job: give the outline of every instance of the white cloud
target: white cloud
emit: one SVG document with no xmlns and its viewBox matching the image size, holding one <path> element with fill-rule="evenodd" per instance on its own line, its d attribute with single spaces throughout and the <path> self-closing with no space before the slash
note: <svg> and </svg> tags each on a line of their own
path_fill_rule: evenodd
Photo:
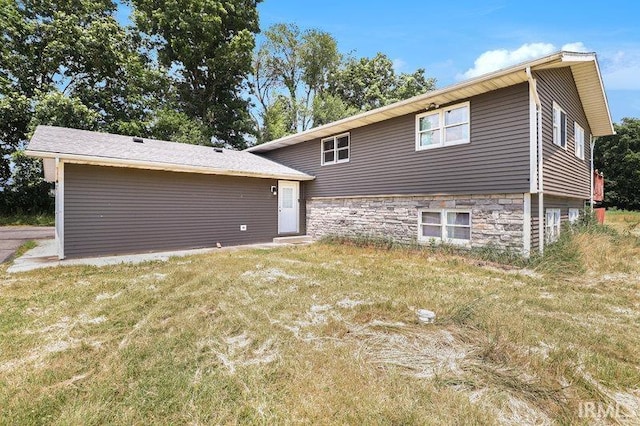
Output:
<svg viewBox="0 0 640 426">
<path fill-rule="evenodd" d="M 572 52 L 589 52 L 589 49 L 581 42 L 575 42 L 571 43 L 568 43 L 562 46 L 560 50 Z"/>
<path fill-rule="evenodd" d="M 640 90 L 640 62 L 640 51 L 619 51 L 612 54 L 603 54 L 601 61 L 602 71 L 605 88 L 609 90 Z"/>
<path fill-rule="evenodd" d="M 491 50 L 483 53 L 474 61 L 474 67 L 469 69 L 462 74 L 457 76 L 460 79 L 471 78 L 507 67 L 522 62 L 550 54 L 558 50 L 552 43 L 528 43 L 521 46 L 514 50 L 502 49 Z M 577 51 L 581 52 L 588 51 L 582 42 L 574 42 L 563 45 L 561 50 Z"/>
<path fill-rule="evenodd" d="M 399 58 L 395 58 L 397 59 L 393 59 L 392 64 L 393 62 L 393 68 L 396 73 L 397 73 L 401 72 L 404 67 L 406 66 L 406 62 L 403 60 Z"/>
</svg>

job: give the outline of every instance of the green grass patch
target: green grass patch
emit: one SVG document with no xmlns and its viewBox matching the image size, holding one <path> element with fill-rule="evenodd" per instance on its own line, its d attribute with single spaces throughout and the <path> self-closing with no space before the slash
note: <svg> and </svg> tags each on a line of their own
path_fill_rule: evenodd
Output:
<svg viewBox="0 0 640 426">
<path fill-rule="evenodd" d="M 323 243 L 266 250 L 222 251 L 161 262 L 103 267 L 64 267 L 9 275 L 0 267 L 0 402 L 3 424 L 218 424 L 222 423 L 279 424 L 301 423 L 322 424 L 586 424 L 579 411 L 583 402 L 632 405 L 640 402 L 640 247 L 631 235 L 574 231 L 566 233 L 558 244 L 549 246 L 549 256 L 525 265 L 484 260 L 445 248 L 431 250 L 399 249 L 385 245 Z M 433 324 L 419 324 L 416 309 L 431 309 L 438 316 Z M 603 423 L 637 423 L 638 418 L 603 419 Z"/>
<path fill-rule="evenodd" d="M 28 251 L 36 247 L 37 243 L 33 240 L 29 240 L 21 245 L 16 251 L 13 256 L 13 258 L 17 258 L 21 256 L 27 252 Z"/>
<path fill-rule="evenodd" d="M 42 226 L 55 226 L 55 214 L 40 214 L 38 215 L 0 215 L 0 226 L 17 226 L 21 225 Z"/>
</svg>

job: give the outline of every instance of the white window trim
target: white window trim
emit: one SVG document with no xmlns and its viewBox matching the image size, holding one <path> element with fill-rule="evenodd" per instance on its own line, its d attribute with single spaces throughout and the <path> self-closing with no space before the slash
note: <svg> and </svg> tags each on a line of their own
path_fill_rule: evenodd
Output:
<svg viewBox="0 0 640 426">
<path fill-rule="evenodd" d="M 471 115 L 470 108 L 470 101 L 461 103 L 434 110 L 432 110 L 416 115 L 415 124 L 415 147 L 416 151 L 440 148 L 448 146 L 452 146 L 470 143 L 471 139 L 470 130 Z M 462 140 L 451 142 L 445 142 L 445 130 L 447 126 L 444 125 L 444 114 L 448 111 L 462 107 L 466 107 L 468 111 L 468 121 L 466 121 L 468 138 L 466 140 Z M 421 146 L 420 141 L 420 118 L 437 114 L 439 117 L 439 126 L 437 129 L 440 134 L 440 143 L 436 145 Z M 455 126 L 462 124 L 466 124 L 464 123 L 459 123 Z"/>
<path fill-rule="evenodd" d="M 576 208 L 569 208 L 568 211 L 568 219 L 569 223 L 574 223 L 579 219 L 580 215 L 580 209 Z"/>
<path fill-rule="evenodd" d="M 350 132 L 346 132 L 340 134 L 329 137 L 321 139 L 320 147 L 321 149 L 321 166 L 349 162 L 351 154 L 350 153 L 351 142 L 350 139 Z M 348 140 L 348 147 L 347 145 L 348 156 L 346 159 L 338 160 L 338 156 L 337 139 L 346 136 L 347 136 Z M 334 160 L 329 162 L 325 162 L 324 157 L 325 159 L 324 152 L 325 154 L 324 145 L 324 141 L 334 140 Z"/>
<path fill-rule="evenodd" d="M 423 243 L 445 243 L 463 246 L 471 246 L 472 235 L 471 231 L 473 222 L 471 210 L 459 209 L 418 209 L 418 242 Z M 461 213 L 469 213 L 469 225 L 459 226 L 462 227 L 468 227 L 470 230 L 470 240 L 462 239 L 448 238 L 446 234 L 446 226 L 447 228 L 446 219 L 447 214 L 452 212 Z M 426 237 L 422 235 L 422 213 L 436 213 L 440 214 L 440 225 L 441 233 L 440 237 Z"/>
<path fill-rule="evenodd" d="M 561 210 L 557 208 L 547 208 L 545 212 L 545 243 L 547 244 L 555 242 L 559 237 L 561 229 Z M 549 220 L 549 215 L 552 214 L 554 219 L 558 218 L 556 223 Z"/>
<path fill-rule="evenodd" d="M 574 122 L 574 151 L 577 158 L 584 160 L 585 146 L 585 133 L 583 128 L 576 122 Z M 581 139 L 581 156 L 578 150 L 578 139 L 579 141 L 578 135 L 580 132 L 582 136 Z"/>
<path fill-rule="evenodd" d="M 552 119 L 552 134 L 553 144 L 567 150 L 568 140 L 568 136 L 567 127 L 568 115 L 554 100 L 553 104 Z M 565 115 L 564 128 L 564 147 L 561 140 L 557 140 L 556 135 L 556 124 L 555 120 L 556 114 L 556 110 Z M 562 134 L 561 131 L 557 138 L 561 138 Z"/>
</svg>

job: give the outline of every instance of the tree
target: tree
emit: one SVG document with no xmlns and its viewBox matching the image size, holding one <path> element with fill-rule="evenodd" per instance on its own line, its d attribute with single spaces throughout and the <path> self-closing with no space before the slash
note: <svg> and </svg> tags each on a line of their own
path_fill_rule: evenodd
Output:
<svg viewBox="0 0 640 426">
<path fill-rule="evenodd" d="M 20 178 L 15 174 L 27 168 L 14 166 L 11 178 L 11 164 L 20 161 L 26 165 L 26 159 L 13 154 L 25 145 L 30 131 L 38 124 L 48 124 L 94 130 L 102 130 L 149 137 L 150 125 L 158 108 L 173 101 L 165 71 L 153 65 L 142 39 L 119 25 L 115 19 L 116 3 L 111 0 L 56 0 L 45 2 L 37 0 L 0 0 L 0 29 L 3 41 L 0 45 L 0 184 L 3 197 L 15 192 Z M 35 177 L 34 172 L 24 176 Z M 30 170 L 41 170 L 34 166 Z"/>
<path fill-rule="evenodd" d="M 424 77 L 425 69 L 419 69 L 410 75 L 404 73 L 397 75 L 393 67 L 393 63 L 385 54 L 379 53 L 374 58 L 348 59 L 344 65 L 329 78 L 328 92 L 344 101 L 346 105 L 361 111 L 370 110 L 432 90 L 435 86 L 435 79 Z"/>
<path fill-rule="evenodd" d="M 0 184 L 4 187 L 9 181 L 11 154 L 25 142 L 37 99 L 64 82 L 72 80 L 75 71 L 81 68 L 77 61 L 82 51 L 79 47 L 78 35 L 95 23 L 107 19 L 116 8 L 111 0 L 91 1 L 87 0 L 73 2 L 63 1 L 43 2 L 35 0 L 0 0 L 0 27 L 2 42 L 0 50 L 0 129 Z M 101 52 L 93 51 L 90 55 L 99 56 Z"/>
<path fill-rule="evenodd" d="M 37 98 L 29 128 L 33 131 L 39 124 L 67 127 L 88 130 L 96 130 L 99 126 L 100 114 L 83 104 L 78 98 L 66 96 L 57 90 L 53 90 Z"/>
<path fill-rule="evenodd" d="M 178 110 L 190 118 L 202 123 L 206 137 L 241 148 L 246 147 L 245 136 L 254 131 L 249 114 L 249 101 L 242 96 L 246 77 L 251 71 L 252 52 L 255 46 L 254 34 L 259 31 L 257 5 L 257 0 L 132 0 L 135 7 L 134 18 L 138 28 L 147 34 L 154 43 L 160 64 L 172 71 L 173 83 L 176 88 Z"/>
<path fill-rule="evenodd" d="M 272 133 L 267 129 L 276 121 L 285 126 L 283 135 L 305 130 L 317 124 L 314 115 L 314 99 L 321 94 L 326 87 L 329 74 L 339 66 L 341 59 L 335 39 L 329 34 L 315 29 L 304 31 L 294 24 L 275 24 L 264 33 L 265 39 L 254 56 L 252 77 L 250 86 L 261 109 L 259 118 L 255 120 L 260 128 L 258 142 L 271 141 Z M 276 112 L 286 113 L 287 117 L 275 118 Z"/>
<path fill-rule="evenodd" d="M 13 171 L 10 185 L 4 187 L 0 199 L 0 212 L 7 214 L 36 214 L 53 211 L 54 203 L 54 199 L 49 195 L 53 185 L 43 180 L 42 162 L 26 156 L 22 151 L 17 151 L 12 154 L 12 159 Z"/>
<path fill-rule="evenodd" d="M 353 115 L 361 111 L 359 109 L 349 105 L 341 98 L 327 92 L 323 92 L 314 98 L 313 109 L 314 126 L 318 126 L 332 122 Z"/>
<path fill-rule="evenodd" d="M 0 188 L 4 188 L 8 181 L 11 175 L 10 164 L 10 157 L 25 139 L 26 132 L 29 124 L 31 105 L 29 98 L 14 91 L 0 93 Z"/>
<path fill-rule="evenodd" d="M 152 122 L 149 125 L 150 132 L 154 138 L 183 143 L 202 145 L 206 145 L 211 143 L 210 138 L 207 137 L 207 132 L 204 125 L 197 120 L 189 117 L 184 113 L 170 108 L 164 108 L 155 112 Z"/>
<path fill-rule="evenodd" d="M 594 167 L 605 174 L 605 205 L 634 210 L 640 210 L 640 119 L 634 118 L 623 118 L 621 123 L 614 125 L 616 133 L 615 135 L 598 138 L 594 151 Z"/>
<path fill-rule="evenodd" d="M 258 131 L 257 144 L 283 136 L 341 119 L 356 113 L 376 108 L 423 93 L 434 88 L 435 79 L 425 77 L 423 68 L 411 74 L 396 74 L 391 59 L 380 53 L 372 59 L 366 58 L 344 60 L 338 49 L 337 42 L 330 34 L 317 30 L 302 30 L 294 24 L 275 24 L 264 33 L 264 41 L 255 52 L 250 87 L 259 107 L 255 120 Z"/>
</svg>

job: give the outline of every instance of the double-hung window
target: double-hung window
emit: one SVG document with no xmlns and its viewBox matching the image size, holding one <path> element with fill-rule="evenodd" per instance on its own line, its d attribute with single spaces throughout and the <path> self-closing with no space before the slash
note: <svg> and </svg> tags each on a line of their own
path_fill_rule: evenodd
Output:
<svg viewBox="0 0 640 426">
<path fill-rule="evenodd" d="M 561 213 L 560 209 L 549 208 L 546 209 L 545 236 L 545 242 L 550 243 L 555 242 L 559 238 L 561 226 Z"/>
<path fill-rule="evenodd" d="M 470 121 L 469 102 L 423 113 L 416 116 L 416 150 L 420 150 L 445 146 L 468 143 L 470 142 Z"/>
<path fill-rule="evenodd" d="M 345 133 L 327 138 L 321 139 L 321 164 L 324 165 L 348 162 L 350 158 L 350 133 Z"/>
<path fill-rule="evenodd" d="M 554 144 L 566 149 L 567 145 L 567 130 L 566 126 L 567 118 L 566 114 L 559 105 L 554 102 L 553 105 L 553 142 Z"/>
<path fill-rule="evenodd" d="M 575 154 L 579 159 L 584 160 L 584 147 L 585 135 L 584 130 L 578 123 L 574 123 L 574 128 L 575 150 Z"/>
<path fill-rule="evenodd" d="M 471 239 L 471 214 L 469 211 L 451 210 L 423 210 L 419 212 L 419 231 L 418 240 L 424 242 L 434 241 L 435 242 L 445 242 L 464 245 L 470 243 Z"/>
</svg>

